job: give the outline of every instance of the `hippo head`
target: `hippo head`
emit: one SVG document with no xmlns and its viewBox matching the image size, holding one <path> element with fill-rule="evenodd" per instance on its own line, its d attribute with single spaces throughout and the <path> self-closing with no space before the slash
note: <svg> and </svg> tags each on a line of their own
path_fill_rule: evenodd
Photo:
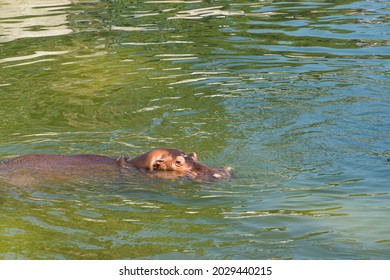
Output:
<svg viewBox="0 0 390 280">
<path fill-rule="evenodd" d="M 182 151 L 175 149 L 169 149 L 159 148 L 153 150 L 133 159 L 127 160 L 127 163 L 139 169 L 157 173 L 168 173 L 165 171 L 169 171 L 176 177 L 186 177 L 192 179 L 208 180 L 209 179 L 227 179 L 231 177 L 228 169 L 219 169 L 211 168 L 198 162 L 197 156 L 195 152 L 187 154 Z"/>
</svg>

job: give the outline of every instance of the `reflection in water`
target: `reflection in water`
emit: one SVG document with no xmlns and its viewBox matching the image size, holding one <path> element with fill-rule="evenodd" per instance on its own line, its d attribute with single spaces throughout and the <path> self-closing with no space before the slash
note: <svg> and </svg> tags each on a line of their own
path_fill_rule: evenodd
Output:
<svg viewBox="0 0 390 280">
<path fill-rule="evenodd" d="M 72 2 L 69 0 L 41 0 L 37 1 L 33 0 L 14 1 L 10 0 L 2 0 L 0 3 L 1 14 L 0 12 L 0 43 L 7 42 L 22 38 L 32 38 L 39 37 L 58 36 L 68 34 L 72 32 L 68 25 L 66 10 Z"/>
<path fill-rule="evenodd" d="M 35 54 L 31 55 L 13 57 L 3 58 L 5 59 L 0 59 L 0 64 L 10 62 L 17 62 L 19 63 L 3 66 L 2 68 L 14 67 L 43 62 L 49 61 L 53 61 L 55 59 L 47 58 L 43 58 L 46 57 L 51 56 L 60 55 L 68 53 L 68 51 L 36 51 Z M 20 62 L 20 63 L 17 61 L 24 61 L 26 60 L 31 60 L 33 61 L 24 62 Z M 35 59 L 38 58 L 40 59 Z"/>
<path fill-rule="evenodd" d="M 204 8 L 188 10 L 178 12 L 174 17 L 170 17 L 167 19 L 201 19 L 207 17 L 222 17 L 236 15 L 244 15 L 244 11 L 228 11 L 220 10 L 225 7 L 223 6 L 217 6 L 213 7 Z"/>
<path fill-rule="evenodd" d="M 32 153 L 88 153 L 131 157 L 158 146 L 171 147 L 198 152 L 201 161 L 213 166 L 233 166 L 234 178 L 224 183 L 200 184 L 183 181 L 168 181 L 134 177 L 127 180 L 68 183 L 21 188 L 0 185 L 0 258 L 94 258 L 109 258 L 304 259 L 389 258 L 389 150 L 388 77 L 389 63 L 388 6 L 382 1 L 212 1 L 29 1 L 0 1 L 0 38 L 1 44 L 0 73 L 0 158 Z"/>
</svg>

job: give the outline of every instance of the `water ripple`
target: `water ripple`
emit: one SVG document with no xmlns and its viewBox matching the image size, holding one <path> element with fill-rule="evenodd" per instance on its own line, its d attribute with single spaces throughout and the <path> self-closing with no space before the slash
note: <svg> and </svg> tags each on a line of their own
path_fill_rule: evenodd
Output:
<svg viewBox="0 0 390 280">
<path fill-rule="evenodd" d="M 289 210 L 285 209 L 269 210 L 250 211 L 234 212 L 224 212 L 224 217 L 228 219 L 240 219 L 253 218 L 273 216 L 299 216 L 322 217 L 327 217 L 331 216 L 335 217 L 342 216 L 347 216 L 347 213 L 334 213 L 328 211 L 333 211 L 338 210 L 343 208 L 343 206 L 336 206 L 338 207 L 326 208 L 322 209 L 302 210 Z"/>
<path fill-rule="evenodd" d="M 0 20 L 0 83 L 1 158 L 30 153 L 85 153 L 135 156 L 153 148 L 162 146 L 197 152 L 201 162 L 215 167 L 234 166 L 233 177 L 231 181 L 203 183 L 155 180 L 138 174 L 112 180 L 30 186 L 23 189 L 0 183 L 0 254 L 1 258 L 56 259 L 204 258 L 211 259 L 293 259 L 388 258 L 389 145 L 388 82 L 389 62 L 388 3 L 381 1 L 245 1 L 153 0 L 133 2 L 125 1 L 9 1 L 2 1 Z"/>
<path fill-rule="evenodd" d="M 0 37 L 0 44 L 3 43 L 13 41 L 22 38 L 30 38 L 39 37 L 58 36 L 68 34 L 72 32 L 68 25 L 66 10 L 70 7 L 72 1 L 66 0 L 59 0 L 54 2 L 49 0 L 43 0 L 36 3 L 29 2 L 25 3 L 18 3 L 18 5 L 14 5 L 12 1 L 7 0 L 1 2 L 0 27 L 1 32 Z"/>
<path fill-rule="evenodd" d="M 211 16 L 222 17 L 238 15 L 244 15 L 244 12 L 240 11 L 225 11 L 220 9 L 224 7 L 225 6 L 213 6 L 215 7 L 211 7 L 196 9 L 189 10 L 183 11 L 179 11 L 174 17 L 170 17 L 167 19 L 201 19 L 207 17 L 213 17 Z"/>
</svg>

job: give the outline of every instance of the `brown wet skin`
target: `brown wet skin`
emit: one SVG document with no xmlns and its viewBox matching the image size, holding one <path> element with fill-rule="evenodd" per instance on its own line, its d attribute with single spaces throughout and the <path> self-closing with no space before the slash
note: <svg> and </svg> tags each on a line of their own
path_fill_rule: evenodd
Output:
<svg viewBox="0 0 390 280">
<path fill-rule="evenodd" d="M 140 171 L 154 177 L 165 179 L 187 178 L 197 181 L 206 181 L 224 179 L 229 179 L 231 176 L 228 169 L 218 169 L 209 167 L 198 162 L 196 153 L 188 153 L 175 149 L 158 148 L 134 158 L 130 159 L 123 156 L 116 158 L 98 155 L 69 155 L 47 154 L 36 154 L 21 156 L 0 162 L 0 180 L 16 185 L 25 185 L 32 184 L 36 181 L 72 181 L 72 179 L 93 178 L 112 178 L 116 176 L 120 173 L 136 170 Z"/>
</svg>

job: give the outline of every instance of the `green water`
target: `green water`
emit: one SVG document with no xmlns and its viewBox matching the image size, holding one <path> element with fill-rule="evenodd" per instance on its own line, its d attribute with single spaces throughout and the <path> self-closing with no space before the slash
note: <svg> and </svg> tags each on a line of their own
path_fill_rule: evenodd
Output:
<svg viewBox="0 0 390 280">
<path fill-rule="evenodd" d="M 214 167 L 232 166 L 235 174 L 233 180 L 210 184 L 181 181 L 166 181 L 136 176 L 132 180 L 33 186 L 22 188 L 0 183 L 0 259 L 390 259 L 390 107 L 389 97 L 390 43 L 388 2 L 378 0 L 356 1 L 172 1 L 76 1 L 60 0 L 22 1 L 0 0 L 0 159 L 31 153 L 91 153 L 113 156 L 126 155 L 132 157 L 156 147 L 174 147 L 188 152 L 196 151 L 201 162 Z"/>
</svg>

